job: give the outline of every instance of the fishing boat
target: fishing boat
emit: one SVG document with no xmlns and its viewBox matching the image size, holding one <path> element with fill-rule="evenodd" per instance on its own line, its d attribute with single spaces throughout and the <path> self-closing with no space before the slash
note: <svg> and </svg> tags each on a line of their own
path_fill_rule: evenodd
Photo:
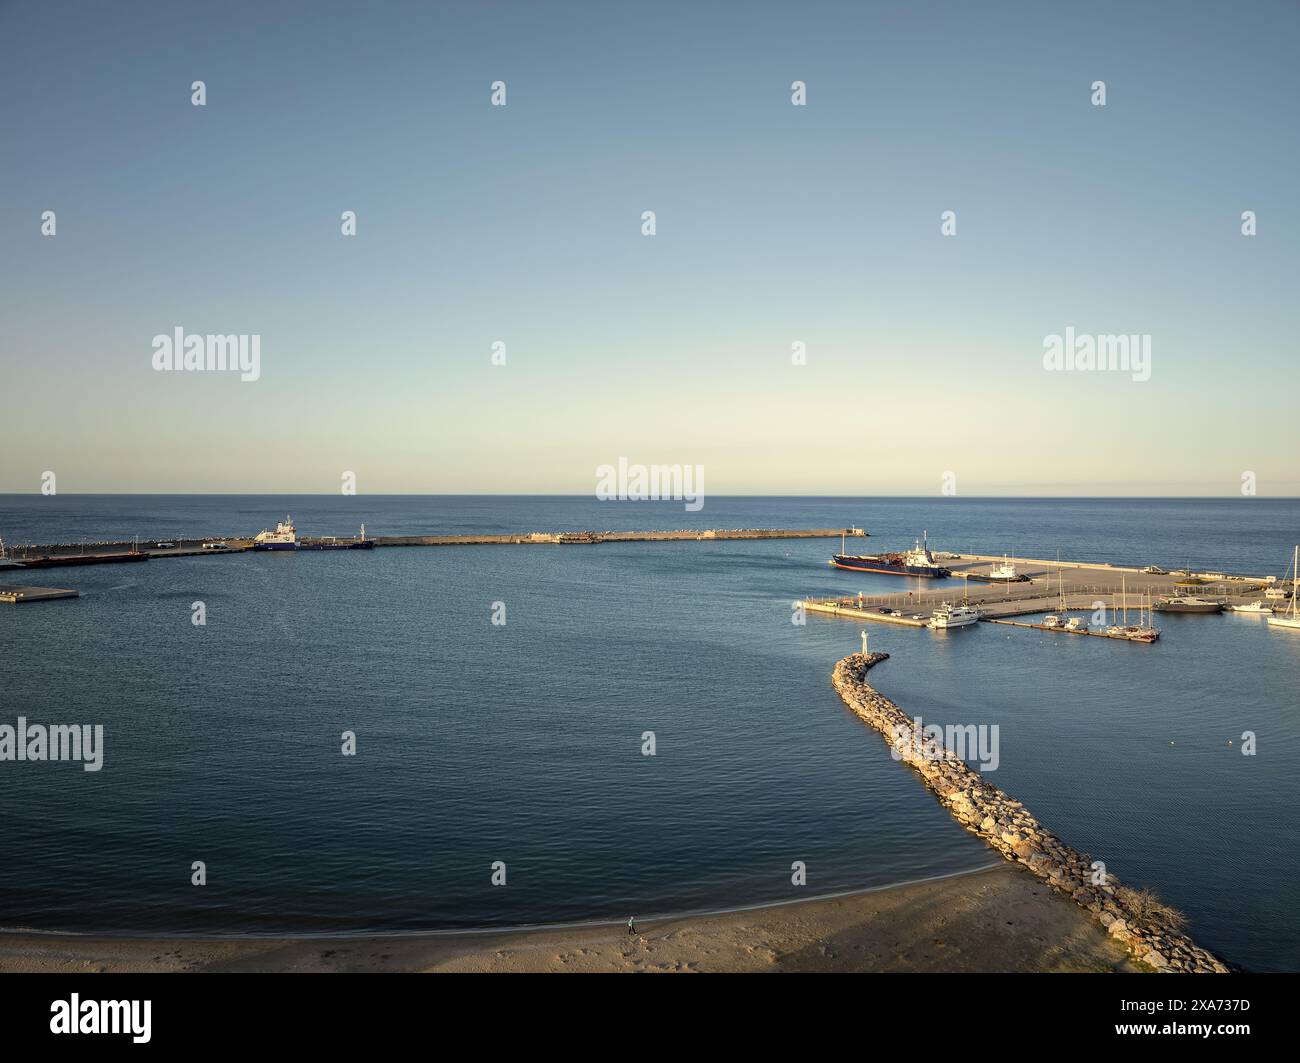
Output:
<svg viewBox="0 0 1300 1063">
<path fill-rule="evenodd" d="M 927 625 L 932 629 L 944 629 L 968 626 L 978 622 L 981 615 L 978 608 L 967 605 L 955 605 L 945 602 L 935 611 Z"/>
<path fill-rule="evenodd" d="M 1292 590 L 1290 610 L 1279 615 L 1275 613 L 1267 617 L 1268 625 L 1295 630 L 1300 630 L 1300 614 L 1297 610 L 1297 591 L 1300 591 L 1300 545 L 1293 551 L 1292 574 Z"/>
<path fill-rule="evenodd" d="M 1018 574 L 1014 563 L 1010 562 L 1005 555 L 1002 563 L 994 566 L 988 573 L 983 573 L 968 571 L 962 573 L 963 578 L 985 583 L 998 584 L 1025 583 L 1031 581 L 1029 576 Z M 935 558 L 942 556 L 936 553 Z"/>
<path fill-rule="evenodd" d="M 1088 624 L 1083 618 L 1075 616 L 1070 616 L 1065 622 L 1064 626 L 1065 630 L 1075 632 L 1086 632 L 1088 629 Z"/>
<path fill-rule="evenodd" d="M 4 539 L 0 539 L 0 569 L 18 568 L 22 567 L 22 563 L 14 559 L 9 556 L 3 540 Z"/>
<path fill-rule="evenodd" d="M 1004 553 L 1002 557 L 1002 564 L 998 565 L 989 570 L 988 576 L 989 580 L 994 580 L 1010 582 L 1016 582 L 1023 581 L 1023 576 L 1015 575 L 1015 565 L 1011 564 Z"/>
<path fill-rule="evenodd" d="M 1040 626 L 1044 628 L 1051 629 L 1060 628 L 1066 626 L 1061 617 L 1054 614 L 1049 614 L 1043 618 Z"/>
<path fill-rule="evenodd" d="M 1234 613 L 1253 615 L 1259 615 L 1272 614 L 1274 608 L 1264 600 L 1259 600 L 1246 604 L 1238 604 L 1227 606 L 1227 611 Z"/>
</svg>

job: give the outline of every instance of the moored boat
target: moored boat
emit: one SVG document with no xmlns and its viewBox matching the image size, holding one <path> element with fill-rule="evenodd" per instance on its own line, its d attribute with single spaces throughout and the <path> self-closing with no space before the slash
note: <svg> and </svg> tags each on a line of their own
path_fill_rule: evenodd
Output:
<svg viewBox="0 0 1300 1063">
<path fill-rule="evenodd" d="M 1028 577 L 1018 574 L 1015 565 L 1007 559 L 1005 555 L 1002 563 L 992 568 L 987 578 L 994 582 L 1028 582 Z"/>
<path fill-rule="evenodd" d="M 267 551 L 296 550 L 298 545 L 295 528 L 290 517 L 286 516 L 286 521 L 277 523 L 274 533 L 263 529 L 253 540 L 252 549 L 256 551 Z"/>
<path fill-rule="evenodd" d="M 1293 577 L 1290 610 L 1281 614 L 1274 613 L 1266 618 L 1269 625 L 1287 629 L 1300 630 L 1300 612 L 1298 612 L 1297 599 L 1300 595 L 1300 549 L 1298 545 L 1293 554 L 1292 571 Z"/>
<path fill-rule="evenodd" d="M 1175 596 L 1160 599 L 1153 607 L 1155 611 L 1170 613 L 1183 613 L 1210 614 L 1222 612 L 1223 607 L 1222 603 L 1202 598 L 1191 596 Z"/>
<path fill-rule="evenodd" d="M 22 564 L 8 555 L 3 539 L 0 539 L 0 569 L 15 568 L 21 568 Z"/>
<path fill-rule="evenodd" d="M 319 539 L 301 541 L 298 545 L 299 550 L 314 550 L 318 551 L 333 550 L 366 550 L 373 549 L 375 545 L 375 540 L 366 536 L 365 524 L 362 524 L 359 535 L 350 539 L 341 539 L 334 537 L 323 537 Z"/>
<path fill-rule="evenodd" d="M 978 608 L 967 605 L 955 605 L 945 602 L 933 613 L 928 625 L 931 629 L 944 629 L 968 626 L 978 622 L 981 615 Z"/>
<path fill-rule="evenodd" d="M 1109 637 L 1150 644 L 1160 638 L 1160 632 L 1153 624 L 1153 618 L 1149 605 L 1149 595 L 1139 599 L 1139 621 L 1137 625 L 1128 624 L 1128 599 L 1126 587 L 1126 580 L 1122 579 L 1123 615 L 1120 623 L 1108 627 L 1105 634 Z"/>
<path fill-rule="evenodd" d="M 923 533 L 922 538 L 917 540 L 912 550 L 901 553 L 885 553 L 874 555 L 849 555 L 842 553 L 833 555 L 830 564 L 835 567 L 853 571 L 910 576 L 925 578 L 944 578 L 951 575 L 951 570 L 938 564 L 928 547 L 927 533 Z"/>
</svg>

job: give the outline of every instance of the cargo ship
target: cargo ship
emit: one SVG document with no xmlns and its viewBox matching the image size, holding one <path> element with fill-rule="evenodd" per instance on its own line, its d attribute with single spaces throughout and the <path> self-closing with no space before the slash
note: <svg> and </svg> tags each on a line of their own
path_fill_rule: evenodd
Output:
<svg viewBox="0 0 1300 1063">
<path fill-rule="evenodd" d="M 263 529 L 253 540 L 252 549 L 256 551 L 271 551 L 296 550 L 298 546 L 295 528 L 290 517 L 286 516 L 286 521 L 277 523 L 274 533 Z"/>
<path fill-rule="evenodd" d="M 362 523 L 359 536 L 349 539 L 339 539 L 335 537 L 324 537 L 312 540 L 305 540 L 298 544 L 298 549 L 319 551 L 330 550 L 350 550 L 373 549 L 375 545 L 375 539 L 366 537 L 366 526 Z"/>
<path fill-rule="evenodd" d="M 923 532 L 923 536 L 916 541 L 913 549 L 904 553 L 885 553 L 874 555 L 859 555 L 835 554 L 829 563 L 834 567 L 855 571 L 930 578 L 944 578 L 951 575 L 951 570 L 938 564 L 928 547 L 928 533 Z"/>
</svg>

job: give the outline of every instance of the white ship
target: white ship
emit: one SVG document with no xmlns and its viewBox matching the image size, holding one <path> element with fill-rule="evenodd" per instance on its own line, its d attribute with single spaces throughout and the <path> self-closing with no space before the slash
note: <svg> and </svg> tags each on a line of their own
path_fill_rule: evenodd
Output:
<svg viewBox="0 0 1300 1063">
<path fill-rule="evenodd" d="M 977 623 L 981 615 L 978 608 L 964 605 L 952 605 L 945 602 L 939 609 L 934 612 L 928 624 L 931 629 L 942 629 L 962 627 Z"/>
<path fill-rule="evenodd" d="M 1267 616 L 1268 625 L 1291 629 L 1300 629 L 1300 615 L 1297 611 L 1297 591 L 1300 591 L 1300 550 L 1300 546 L 1297 546 L 1293 555 L 1292 572 L 1293 576 L 1291 601 L 1289 613 L 1275 614 Z"/>
<path fill-rule="evenodd" d="M 989 581 L 1006 582 L 1023 582 L 1023 578 L 1018 576 L 1014 563 L 1009 562 L 1005 555 L 1002 563 L 992 568 L 988 577 Z"/>
<path fill-rule="evenodd" d="M 1274 608 L 1266 602 L 1261 600 L 1257 600 L 1248 604 L 1242 604 L 1232 605 L 1227 607 L 1228 611 L 1236 613 L 1255 614 L 1271 614 Z"/>
<path fill-rule="evenodd" d="M 286 516 L 286 521 L 277 523 L 275 531 L 271 532 L 264 530 L 254 538 L 252 549 L 259 551 L 282 550 L 297 550 L 296 530 L 290 517 Z"/>
</svg>

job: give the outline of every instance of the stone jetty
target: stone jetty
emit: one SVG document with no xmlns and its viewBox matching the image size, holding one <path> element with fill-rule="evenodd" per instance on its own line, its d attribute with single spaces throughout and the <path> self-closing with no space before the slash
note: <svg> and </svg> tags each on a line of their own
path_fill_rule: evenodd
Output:
<svg viewBox="0 0 1300 1063">
<path fill-rule="evenodd" d="M 916 734 L 914 720 L 866 682 L 867 671 L 890 656 L 885 653 L 855 653 L 836 663 L 832 684 L 852 711 L 882 734 L 903 762 L 911 766 L 957 821 L 1011 861 L 1020 863 L 1058 892 L 1068 896 L 1091 913 L 1115 940 L 1126 946 L 1135 957 L 1158 971 L 1193 973 L 1227 973 L 1230 969 L 1214 955 L 1199 947 L 1173 925 L 1162 905 L 1151 903 L 1150 895 L 1122 888 L 1115 875 L 1094 870 L 1092 857 L 1071 848 L 1040 824 L 1024 806 L 987 781 L 956 754 L 929 736 Z"/>
</svg>

